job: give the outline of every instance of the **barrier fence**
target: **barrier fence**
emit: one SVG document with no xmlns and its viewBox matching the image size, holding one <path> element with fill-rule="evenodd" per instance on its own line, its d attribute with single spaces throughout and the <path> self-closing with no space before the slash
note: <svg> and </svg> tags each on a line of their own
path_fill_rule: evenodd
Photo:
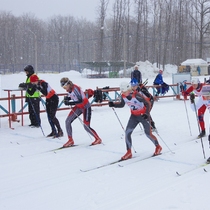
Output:
<svg viewBox="0 0 210 210">
<path fill-rule="evenodd" d="M 7 92 L 7 97 L 3 98 L 0 98 L 0 108 L 5 113 L 0 115 L 0 118 L 8 117 L 9 124 L 9 128 L 13 129 L 12 126 L 12 122 L 21 122 L 22 127 L 24 124 L 24 115 L 29 114 L 29 112 L 28 111 L 24 111 L 28 105 L 28 104 L 25 100 L 25 95 L 23 90 L 15 89 L 5 89 L 3 90 Z M 89 100 L 91 104 L 91 106 L 101 106 L 108 105 L 109 100 L 110 101 L 116 101 L 120 96 L 120 88 L 118 87 L 111 88 L 108 87 L 104 88 L 97 88 L 93 96 L 89 98 Z M 174 97 L 179 100 L 180 100 L 180 89 L 179 84 L 173 84 L 168 86 L 170 91 L 171 89 L 172 93 L 173 94 L 167 94 L 156 96 L 155 95 L 157 92 L 156 87 L 161 87 L 154 85 L 150 86 L 146 86 L 152 95 L 153 95 L 155 99 L 162 98 L 170 97 Z M 60 102 L 58 106 L 58 111 L 66 110 L 70 110 L 68 106 L 63 106 L 62 108 L 63 102 L 63 97 L 66 96 L 66 93 L 61 93 L 57 94 L 59 97 Z M 100 91 L 102 93 L 102 97 L 99 98 L 99 100 L 95 94 L 96 91 Z M 43 94 L 40 98 L 42 101 L 42 103 L 46 103 Z M 45 109 L 40 107 L 40 113 L 45 112 Z M 2 107 L 3 101 L 6 101 L 6 109 L 3 105 Z M 19 107 L 19 111 L 17 111 L 17 104 Z M 18 94 L 15 95 L 14 92 Z M 152 94 L 151 92 L 151 88 L 152 90 Z M 86 90 L 85 93 L 87 94 Z M 17 118 L 20 117 L 20 119 Z"/>
</svg>

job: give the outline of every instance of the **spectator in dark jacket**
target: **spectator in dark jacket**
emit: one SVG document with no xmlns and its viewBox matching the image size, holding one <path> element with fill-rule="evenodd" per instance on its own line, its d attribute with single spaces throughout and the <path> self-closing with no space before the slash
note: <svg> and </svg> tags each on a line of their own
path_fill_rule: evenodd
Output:
<svg viewBox="0 0 210 210">
<path fill-rule="evenodd" d="M 138 65 L 135 65 L 134 67 L 134 71 L 131 72 L 131 81 L 134 77 L 138 82 L 140 85 L 142 82 L 142 77 L 141 73 L 138 69 Z"/>
<path fill-rule="evenodd" d="M 29 65 L 27 65 L 24 69 L 25 72 L 27 77 L 26 82 L 27 83 L 23 83 L 19 84 L 19 88 L 24 88 L 25 91 L 26 89 L 26 96 L 25 94 L 26 100 L 26 101 L 28 104 L 29 118 L 31 123 L 32 124 L 28 125 L 32 127 L 30 128 L 39 127 L 41 123 L 40 116 L 40 94 L 38 90 L 32 93 L 31 95 L 31 90 L 30 81 L 31 83 L 30 79 L 32 75 L 36 75 L 35 74 L 33 66 Z"/>
</svg>

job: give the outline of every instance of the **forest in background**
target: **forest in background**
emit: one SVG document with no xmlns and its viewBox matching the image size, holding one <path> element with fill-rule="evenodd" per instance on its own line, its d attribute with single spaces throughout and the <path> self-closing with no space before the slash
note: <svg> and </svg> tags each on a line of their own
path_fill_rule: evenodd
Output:
<svg viewBox="0 0 210 210">
<path fill-rule="evenodd" d="M 80 70 L 86 66 L 85 62 L 94 62 L 124 61 L 134 63 L 147 60 L 158 65 L 173 64 L 178 65 L 185 60 L 189 58 L 201 58 L 205 60 L 210 56 L 209 52 L 210 42 L 210 0 L 99 0 L 97 7 L 97 19 L 92 22 L 83 18 L 79 19 L 72 16 L 54 16 L 45 21 L 35 17 L 35 15 L 27 13 L 17 17 L 10 12 L 0 11 L 0 72 L 15 72 L 22 71 L 25 65 L 30 64 L 34 66 L 37 71 L 66 71 L 71 69 Z M 107 7 L 111 5 L 111 15 L 107 16 Z M 118 71 L 119 67 L 111 70 Z"/>
</svg>

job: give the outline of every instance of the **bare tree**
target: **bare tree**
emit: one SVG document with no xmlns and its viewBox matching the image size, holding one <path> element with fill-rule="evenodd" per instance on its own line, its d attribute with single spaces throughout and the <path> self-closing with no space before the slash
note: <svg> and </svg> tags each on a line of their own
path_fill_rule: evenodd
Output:
<svg viewBox="0 0 210 210">
<path fill-rule="evenodd" d="M 105 24 L 106 12 L 109 1 L 110 0 L 100 0 L 99 12 L 99 16 L 98 20 L 99 24 L 99 36 L 98 43 L 99 49 L 97 55 L 98 55 L 97 58 L 98 61 L 102 61 L 104 60 L 103 56 L 104 40 L 104 34 Z"/>
<path fill-rule="evenodd" d="M 209 35 L 210 19 L 210 4 L 209 0 L 192 0 L 192 5 L 194 9 L 195 10 L 190 11 L 190 15 L 198 31 L 199 37 L 199 56 L 201 59 L 203 55 L 203 51 L 205 36 L 208 35 Z"/>
<path fill-rule="evenodd" d="M 148 60 L 153 63 L 157 63 L 158 68 L 162 64 L 173 63 L 178 65 L 184 60 L 191 57 L 209 57 L 209 53 L 208 49 L 210 40 L 209 36 L 210 30 L 210 0 L 116 0 L 112 1 L 106 0 L 100 0 L 98 9 L 99 15 L 97 21 L 93 22 L 83 19 L 76 19 L 71 16 L 55 16 L 45 22 L 36 18 L 30 14 L 25 14 L 19 17 L 12 16 L 12 13 L 4 12 L 0 12 L 0 69 L 10 69 L 14 71 L 21 71 L 26 64 L 37 65 L 39 70 L 44 70 L 63 71 L 71 68 L 81 70 L 84 61 L 124 61 L 136 62 L 142 60 Z M 112 2 L 112 15 L 107 20 L 107 7 Z"/>
</svg>

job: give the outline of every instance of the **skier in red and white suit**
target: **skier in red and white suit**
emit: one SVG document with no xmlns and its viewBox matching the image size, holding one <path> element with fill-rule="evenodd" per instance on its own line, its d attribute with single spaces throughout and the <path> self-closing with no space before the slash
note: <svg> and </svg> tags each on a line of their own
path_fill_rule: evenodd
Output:
<svg viewBox="0 0 210 210">
<path fill-rule="evenodd" d="M 66 124 L 66 129 L 68 136 L 68 141 L 62 146 L 64 147 L 68 147 L 74 145 L 74 142 L 72 136 L 72 122 L 82 114 L 83 114 L 83 121 L 84 129 L 89 133 L 95 138 L 95 140 L 91 145 L 101 144 L 103 142 L 102 141 L 98 135 L 95 130 L 90 127 L 91 115 L 91 106 L 88 100 L 88 99 L 80 87 L 75 84 L 72 83 L 69 79 L 64 77 L 60 81 L 61 86 L 65 89 L 68 94 L 64 99 L 64 104 L 66 105 L 70 105 L 70 106 L 74 105 L 74 107 L 72 107 L 70 112 L 65 122 Z"/>
<path fill-rule="evenodd" d="M 150 124 L 149 119 L 150 119 L 150 115 L 149 113 L 151 109 L 149 99 L 147 99 L 140 94 L 136 91 L 132 91 L 131 86 L 130 84 L 126 82 L 122 82 L 120 85 L 120 89 L 122 93 L 120 102 L 118 103 L 109 102 L 109 106 L 112 107 L 121 108 L 125 106 L 126 103 L 129 106 L 131 113 L 125 132 L 125 138 L 127 151 L 125 155 L 121 158 L 121 160 L 125 160 L 131 158 L 132 158 L 131 148 L 132 146 L 132 142 L 131 135 L 136 126 L 140 123 L 143 125 L 144 131 L 146 135 L 152 142 L 155 146 L 155 150 L 154 155 L 159 155 L 161 152 L 162 148 L 159 144 L 159 143 L 157 139 L 152 133 Z"/>
<path fill-rule="evenodd" d="M 200 98 L 202 94 L 201 93 L 202 88 L 204 84 L 205 83 L 200 83 L 199 79 L 195 78 L 193 80 L 192 78 L 191 84 L 192 84 L 187 90 L 182 92 L 182 94 L 184 97 L 190 95 L 191 92 L 193 92 Z M 201 130 L 201 131 L 197 138 L 201 138 L 205 136 L 206 135 L 205 126 L 204 118 L 204 114 L 206 110 L 206 106 L 204 105 L 202 105 L 198 110 L 198 115 L 199 123 Z"/>
<path fill-rule="evenodd" d="M 195 105 L 195 94 L 193 94 L 191 93 L 190 97 L 191 103 L 191 107 L 193 110 L 194 111 L 198 110 L 202 107 L 205 106 L 210 112 L 210 85 L 203 85 L 202 90 L 200 92 L 201 95 L 199 99 L 196 103 Z M 210 156 L 207 160 L 208 165 L 210 162 Z M 209 141 L 209 145 L 210 143 L 210 135 L 209 133 L 208 139 Z"/>
</svg>

